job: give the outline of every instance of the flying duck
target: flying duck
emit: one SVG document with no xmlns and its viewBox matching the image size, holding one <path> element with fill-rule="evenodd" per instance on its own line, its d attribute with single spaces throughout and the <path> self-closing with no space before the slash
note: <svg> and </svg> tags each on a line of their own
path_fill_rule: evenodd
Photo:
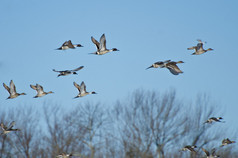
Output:
<svg viewBox="0 0 238 158">
<path fill-rule="evenodd" d="M 213 122 L 223 122 L 219 120 L 224 119 L 221 117 L 216 117 L 218 118 L 214 117 L 212 117 L 210 118 L 203 123 L 209 123 L 209 124 Z"/>
<path fill-rule="evenodd" d="M 97 49 L 97 51 L 93 53 L 91 53 L 89 54 L 101 55 L 105 54 L 109 52 L 116 51 L 120 51 L 116 48 L 108 49 L 106 47 L 106 41 L 105 34 L 103 34 L 100 39 L 100 44 L 95 38 L 91 37 L 92 42 L 96 45 Z"/>
<path fill-rule="evenodd" d="M 73 49 L 77 47 L 84 47 L 82 45 L 78 44 L 72 44 L 71 40 L 67 40 L 69 41 L 65 41 L 62 45 L 61 47 L 57 48 L 57 50 L 65 50 L 70 48 Z"/>
<path fill-rule="evenodd" d="M 196 150 L 194 149 L 198 146 L 192 146 L 188 145 L 186 146 L 180 150 L 185 151 L 187 151 L 185 150 L 196 153 Z"/>
<path fill-rule="evenodd" d="M 63 153 L 55 157 L 58 158 L 68 158 L 74 155 L 72 154 L 67 154 Z"/>
<path fill-rule="evenodd" d="M 149 67 L 145 69 L 153 68 L 156 68 L 161 67 L 159 68 L 164 68 L 166 63 L 170 62 L 172 60 L 168 60 L 164 61 L 160 61 L 156 62 Z"/>
<path fill-rule="evenodd" d="M 77 74 L 76 71 L 78 71 L 82 69 L 83 68 L 85 67 L 83 66 L 81 66 L 77 68 L 72 70 L 69 70 L 57 71 L 54 69 L 52 70 L 55 72 L 61 73 L 57 76 L 59 77 L 60 76 L 65 76 L 71 74 Z"/>
<path fill-rule="evenodd" d="M 50 91 L 48 92 L 44 92 L 43 87 L 41 85 L 37 84 L 35 85 L 30 85 L 31 88 L 37 91 L 37 95 L 33 97 L 36 98 L 41 97 L 54 92 Z"/>
<path fill-rule="evenodd" d="M 17 97 L 21 95 L 27 95 L 24 93 L 18 93 L 17 94 L 15 85 L 12 80 L 10 82 L 10 89 L 4 82 L 3 84 L 4 88 L 8 91 L 10 95 L 7 99 L 12 99 Z"/>
<path fill-rule="evenodd" d="M 231 141 L 228 137 L 226 140 L 225 138 L 222 142 L 222 143 L 221 147 L 229 144 L 235 143 L 235 141 Z"/>
<path fill-rule="evenodd" d="M 82 82 L 80 86 L 75 82 L 73 82 L 74 86 L 78 89 L 79 93 L 76 97 L 73 98 L 76 98 L 85 96 L 89 94 L 96 94 L 96 92 L 92 91 L 94 92 L 87 92 L 86 90 L 86 86 L 84 82 Z"/>
<path fill-rule="evenodd" d="M 195 49 L 195 52 L 191 54 L 194 55 L 199 55 L 205 53 L 205 52 L 213 50 L 212 48 L 209 48 L 205 50 L 203 47 L 203 45 L 205 42 L 200 41 L 202 40 L 197 40 L 198 42 L 197 46 L 194 46 L 186 49 L 191 50 Z"/>
<path fill-rule="evenodd" d="M 20 129 L 12 129 L 15 124 L 15 121 L 12 121 L 8 127 L 6 126 L 2 123 L 1 122 L 1 127 L 3 131 L 1 134 L 2 135 L 6 134 L 13 131 L 20 131 Z"/>
<path fill-rule="evenodd" d="M 213 158 L 220 157 L 220 156 L 215 154 L 216 149 L 215 148 L 213 149 L 212 150 L 211 154 L 206 150 L 203 148 L 201 149 L 206 153 L 207 157 L 208 158 Z"/>
</svg>

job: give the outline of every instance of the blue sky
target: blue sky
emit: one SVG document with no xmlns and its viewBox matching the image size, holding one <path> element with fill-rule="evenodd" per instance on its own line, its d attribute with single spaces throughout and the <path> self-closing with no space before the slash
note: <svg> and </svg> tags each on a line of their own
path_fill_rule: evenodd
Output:
<svg viewBox="0 0 238 158">
<path fill-rule="evenodd" d="M 2 45 L 0 63 L 0 81 L 9 84 L 11 78 L 16 85 L 18 92 L 24 92 L 28 94 L 12 100 L 6 100 L 8 94 L 4 87 L 0 87 L 0 101 L 2 106 L 14 107 L 20 104 L 26 104 L 38 107 L 45 102 L 58 103 L 62 106 L 73 106 L 88 101 L 112 104 L 119 99 L 124 99 L 130 93 L 139 88 L 150 90 L 157 90 L 162 93 L 172 89 L 176 90 L 180 99 L 193 102 L 199 93 L 207 93 L 218 107 L 225 111 L 224 119 L 232 125 L 238 128 L 236 119 L 238 108 L 237 102 L 238 76 L 235 69 L 238 65 L 238 53 L 236 48 L 238 32 L 237 10 L 238 2 L 232 1 L 203 0 L 199 1 L 162 1 L 158 0 L 144 1 L 139 0 L 135 2 L 123 0 L 119 1 L 81 1 L 77 0 L 65 1 L 54 0 L 50 1 L 22 1 L 14 0 L 10 1 L 1 1 L 0 10 L 0 41 Z M 178 65 L 184 73 L 177 76 L 172 75 L 167 69 L 154 69 L 144 70 L 154 62 L 169 59 L 176 61 L 182 60 L 186 63 Z M 108 48 L 117 48 L 121 51 L 100 56 L 90 55 L 96 48 L 90 39 L 91 35 L 98 40 L 105 32 Z M 71 99 L 79 93 L 73 85 L 74 80 L 79 84 L 84 80 L 88 91 L 95 91 L 99 94 L 76 99 Z M 186 49 L 197 44 L 196 38 L 207 42 L 203 47 L 215 50 L 199 56 L 192 56 L 192 52 Z M 51 90 L 56 93 L 41 98 L 33 99 L 36 93 L 29 85 L 36 83 L 42 85 L 47 92 Z M 57 74 L 52 69 L 61 70 L 77 68 L 83 64 L 84 69 L 80 70 L 77 75 L 66 76 L 57 78 Z M 82 44 L 84 47 L 73 50 L 60 51 L 56 50 L 66 40 Z"/>
</svg>

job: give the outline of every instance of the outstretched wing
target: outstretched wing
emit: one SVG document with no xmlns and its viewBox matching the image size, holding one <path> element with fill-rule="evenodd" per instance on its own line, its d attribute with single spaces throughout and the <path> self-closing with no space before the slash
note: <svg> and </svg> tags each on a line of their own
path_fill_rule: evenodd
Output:
<svg viewBox="0 0 238 158">
<path fill-rule="evenodd" d="M 4 88 L 10 93 L 10 89 L 4 82 L 3 84 Z"/>
<path fill-rule="evenodd" d="M 65 71 L 58 71 L 54 69 L 51 69 L 55 72 L 59 72 L 60 73 Z"/>
<path fill-rule="evenodd" d="M 16 89 L 15 85 L 11 79 L 10 84 L 10 93 L 13 95 L 17 94 L 16 93 Z"/>
<path fill-rule="evenodd" d="M 30 85 L 31 88 L 35 90 L 37 90 L 36 86 L 32 85 Z"/>
<path fill-rule="evenodd" d="M 172 74 L 177 75 L 180 73 L 183 73 L 176 64 L 171 64 L 167 66 L 167 67 Z"/>
<path fill-rule="evenodd" d="M 81 87 L 75 82 L 73 82 L 74 86 L 78 89 L 79 92 L 81 92 Z"/>
<path fill-rule="evenodd" d="M 85 93 L 86 91 L 86 86 L 84 82 L 82 82 L 80 86 L 81 93 Z"/>
<path fill-rule="evenodd" d="M 12 121 L 7 129 L 7 130 L 12 129 L 12 128 L 15 124 L 15 121 Z"/>
<path fill-rule="evenodd" d="M 68 42 L 68 47 L 71 48 L 75 48 L 72 43 L 70 39 Z"/>
<path fill-rule="evenodd" d="M 98 50 L 99 50 L 99 46 L 100 44 L 96 39 L 91 36 L 91 38 L 92 42 L 96 45 L 97 49 Z"/>
<path fill-rule="evenodd" d="M 83 68 L 85 67 L 83 66 L 81 66 L 77 68 L 70 71 L 78 71 L 82 69 Z"/>
<path fill-rule="evenodd" d="M 37 84 L 36 85 L 37 93 L 40 94 L 44 93 L 43 87 L 41 85 Z"/>
<path fill-rule="evenodd" d="M 196 51 L 202 49 L 203 49 L 203 43 L 201 42 L 202 43 L 198 43 L 197 46 Z"/>
<path fill-rule="evenodd" d="M 68 41 L 66 41 L 62 44 L 62 48 L 64 46 L 68 46 Z"/>
<path fill-rule="evenodd" d="M 205 155 L 210 156 L 210 153 L 206 150 L 203 148 L 201 149 L 207 154 Z"/>
<path fill-rule="evenodd" d="M 191 50 L 195 49 L 196 51 L 197 47 L 198 46 L 194 46 L 186 49 Z"/>
<path fill-rule="evenodd" d="M 6 130 L 7 128 L 2 122 L 1 125 L 2 130 Z"/>
<path fill-rule="evenodd" d="M 100 50 L 106 50 L 106 41 L 105 34 L 103 34 L 100 39 L 100 47 L 99 45 Z"/>
</svg>

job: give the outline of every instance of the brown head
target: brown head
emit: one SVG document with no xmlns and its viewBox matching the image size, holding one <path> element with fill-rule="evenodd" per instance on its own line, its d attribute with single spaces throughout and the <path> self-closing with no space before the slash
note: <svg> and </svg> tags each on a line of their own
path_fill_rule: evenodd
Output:
<svg viewBox="0 0 238 158">
<path fill-rule="evenodd" d="M 112 51 L 120 51 L 116 48 L 112 48 Z"/>
<path fill-rule="evenodd" d="M 214 49 L 211 48 L 209 48 L 205 51 L 212 51 Z"/>
<path fill-rule="evenodd" d="M 82 45 L 78 44 L 75 46 L 80 47 L 84 47 Z"/>
<path fill-rule="evenodd" d="M 175 62 L 178 63 L 185 63 L 182 61 L 177 61 L 179 62 Z"/>
</svg>

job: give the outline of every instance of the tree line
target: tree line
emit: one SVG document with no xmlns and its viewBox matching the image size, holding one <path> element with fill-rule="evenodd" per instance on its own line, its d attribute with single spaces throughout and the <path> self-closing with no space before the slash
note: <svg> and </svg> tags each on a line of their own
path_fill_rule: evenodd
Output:
<svg viewBox="0 0 238 158">
<path fill-rule="evenodd" d="M 69 110 L 65 110 L 60 106 L 48 103 L 44 105 L 41 112 L 32 107 L 25 108 L 21 106 L 6 110 L 0 110 L 0 118 L 2 123 L 7 124 L 14 120 L 17 124 L 14 126 L 22 130 L 16 131 L 0 136 L 0 158 L 53 158 L 62 153 L 73 153 L 72 157 L 91 158 L 197 158 L 206 157 L 205 153 L 200 149 L 204 148 L 210 151 L 215 148 L 218 155 L 225 158 L 233 158 L 238 157 L 238 152 L 236 144 L 220 147 L 222 139 L 229 137 L 235 139 L 234 131 L 223 128 L 223 123 L 203 124 L 209 117 L 222 115 L 216 106 L 212 104 L 208 96 L 200 94 L 195 102 L 191 103 L 178 99 L 175 91 L 170 91 L 166 93 L 162 94 L 156 91 L 135 90 L 129 97 L 118 101 L 110 107 L 101 103 L 83 103 Z M 194 154 L 188 151 L 180 151 L 185 145 L 197 145 L 197 153 Z M 229 124 L 229 122 L 224 123 Z"/>
</svg>

